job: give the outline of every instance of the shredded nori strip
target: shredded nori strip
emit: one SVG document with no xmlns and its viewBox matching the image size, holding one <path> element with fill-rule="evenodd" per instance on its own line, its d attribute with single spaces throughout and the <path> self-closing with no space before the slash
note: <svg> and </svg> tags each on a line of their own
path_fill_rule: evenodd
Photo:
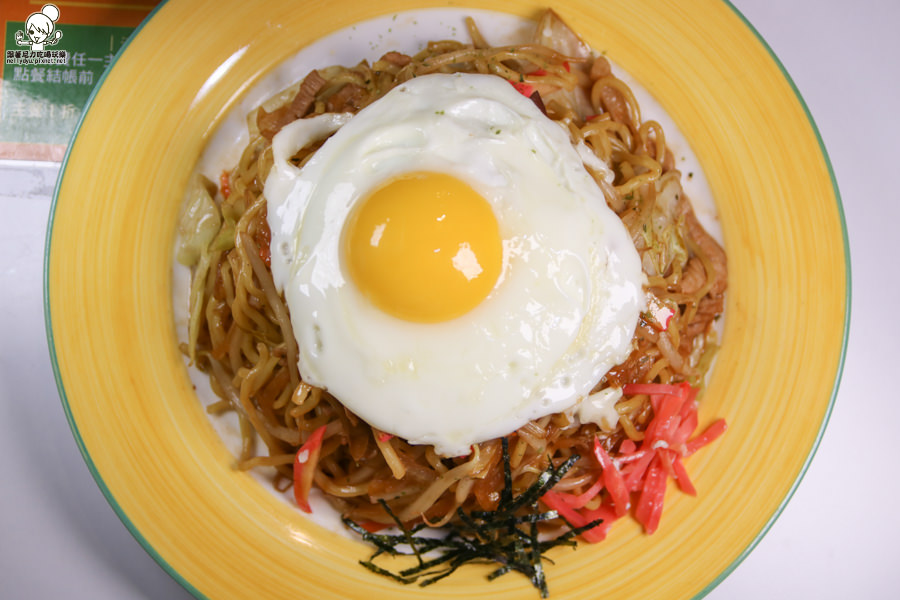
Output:
<svg viewBox="0 0 900 600">
<path fill-rule="evenodd" d="M 368 559 L 359 563 L 373 572 L 406 584 L 417 583 L 422 587 L 430 585 L 450 575 L 463 565 L 470 562 L 500 564 L 498 568 L 487 576 L 490 581 L 512 571 L 520 572 L 528 578 L 544 599 L 549 595 L 543 563 L 550 560 L 544 554 L 555 546 L 577 546 L 574 537 L 600 524 L 603 520 L 597 519 L 581 527 L 573 527 L 567 522 L 571 529 L 553 540 L 540 541 L 538 535 L 538 523 L 561 517 L 555 510 L 540 512 L 537 501 L 560 480 L 579 458 L 576 454 L 556 467 L 551 464 L 532 485 L 517 497 L 513 497 L 508 442 L 504 437 L 502 444 L 504 484 L 497 510 L 467 512 L 457 508 L 458 520 L 442 528 L 446 535 L 440 538 L 415 535 L 427 528 L 426 524 L 406 527 L 383 500 L 379 502 L 400 530 L 400 534 L 373 534 L 347 517 L 342 518 L 344 523 L 377 549 Z M 376 565 L 374 560 L 383 554 L 416 556 L 418 565 L 396 572 Z M 423 558 L 432 552 L 435 557 Z"/>
</svg>

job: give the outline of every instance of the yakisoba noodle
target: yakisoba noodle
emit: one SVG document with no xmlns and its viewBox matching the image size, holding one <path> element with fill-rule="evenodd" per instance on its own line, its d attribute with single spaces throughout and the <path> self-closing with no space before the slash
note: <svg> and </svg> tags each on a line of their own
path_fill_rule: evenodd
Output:
<svg viewBox="0 0 900 600">
<path fill-rule="evenodd" d="M 274 467 L 276 488 L 283 491 L 294 485 L 305 495 L 312 485 L 320 489 L 340 513 L 357 522 L 393 524 L 381 501 L 403 522 L 448 523 L 459 510 L 495 510 L 504 486 L 504 461 L 500 438 L 476 444 L 468 457 L 440 457 L 431 446 L 414 445 L 376 430 L 348 411 L 332 395 L 303 381 L 297 367 L 298 352 L 285 302 L 275 287 L 269 267 L 270 241 L 263 187 L 273 163 L 271 139 L 287 122 L 325 112 L 357 112 L 409 78 L 436 72 L 491 73 L 507 80 L 569 130 L 573 143 L 582 141 L 615 171 L 614 181 L 595 177 L 608 202 L 629 230 L 647 278 L 648 308 L 638 323 L 630 356 L 599 381 L 594 391 L 640 383 L 701 385 L 715 349 L 714 322 L 722 312 L 726 278 L 725 252 L 699 223 L 683 190 L 661 125 L 643 119 L 631 89 L 613 74 L 605 57 L 594 57 L 553 13 L 548 13 L 532 43 L 492 48 L 470 20 L 471 44 L 449 41 L 432 42 L 414 57 L 392 52 L 370 65 L 364 62 L 352 67 L 333 66 L 312 71 L 302 82 L 266 102 L 249 120 L 251 139 L 237 166 L 223 177 L 218 190 L 211 184 L 193 191 L 214 198 L 216 228 L 203 238 L 202 249 L 187 261 L 194 265 L 189 342 L 183 347 L 197 366 L 209 374 L 212 387 L 221 400 L 209 408 L 211 413 L 237 412 L 243 441 L 238 468 Z M 578 496 L 590 490 L 600 479 L 595 440 L 614 458 L 642 441 L 655 412 L 649 395 L 633 392 L 616 402 L 617 423 L 606 428 L 579 420 L 571 411 L 533 420 L 506 438 L 513 494 L 529 488 L 549 466 L 579 456 L 553 490 Z M 299 448 L 317 430 L 324 431 L 318 457 L 304 472 L 304 481 L 294 481 L 292 466 Z M 303 148 L 291 161 L 301 167 L 321 143 Z M 565 525 L 559 518 L 548 525 Z"/>
</svg>

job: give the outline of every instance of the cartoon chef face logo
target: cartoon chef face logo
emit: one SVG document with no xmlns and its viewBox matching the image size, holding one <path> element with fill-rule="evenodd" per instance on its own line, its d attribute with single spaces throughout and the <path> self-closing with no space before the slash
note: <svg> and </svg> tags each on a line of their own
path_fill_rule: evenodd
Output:
<svg viewBox="0 0 900 600">
<path fill-rule="evenodd" d="M 21 45 L 30 45 L 32 51 L 43 51 L 46 45 L 56 45 L 62 37 L 62 32 L 55 30 L 55 22 L 59 19 L 60 11 L 54 4 L 48 4 L 43 6 L 40 12 L 33 13 L 26 19 L 24 35 L 21 30 L 16 32 L 16 44 Z"/>
</svg>

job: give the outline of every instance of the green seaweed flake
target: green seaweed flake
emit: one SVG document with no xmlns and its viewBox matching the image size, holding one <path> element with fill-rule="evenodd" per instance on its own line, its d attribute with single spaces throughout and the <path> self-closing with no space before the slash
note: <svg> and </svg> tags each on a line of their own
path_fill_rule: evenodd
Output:
<svg viewBox="0 0 900 600">
<path fill-rule="evenodd" d="M 539 499 L 559 481 L 580 457 L 572 456 L 557 467 L 550 465 L 531 486 L 518 496 L 513 497 L 508 442 L 504 437 L 502 444 L 504 483 L 498 507 L 492 511 L 466 511 L 457 508 L 457 520 L 442 528 L 443 538 L 415 535 L 424 530 L 433 529 L 424 524 L 407 527 L 391 510 L 384 500 L 378 501 L 402 533 L 396 534 L 374 534 L 347 517 L 341 518 L 345 524 L 376 548 L 369 559 L 360 561 L 361 565 L 373 572 L 406 584 L 418 583 L 422 587 L 431 585 L 452 574 L 460 567 L 468 563 L 495 564 L 500 565 L 486 577 L 493 580 L 514 570 L 527 577 L 543 599 L 549 595 L 543 562 L 553 562 L 544 554 L 556 546 L 576 547 L 575 536 L 602 523 L 599 518 L 581 527 L 573 527 L 555 539 L 540 541 L 538 534 L 538 523 L 561 517 L 556 511 L 539 511 Z M 381 555 L 398 556 L 415 556 L 418 562 L 415 566 L 396 572 L 374 563 Z"/>
</svg>

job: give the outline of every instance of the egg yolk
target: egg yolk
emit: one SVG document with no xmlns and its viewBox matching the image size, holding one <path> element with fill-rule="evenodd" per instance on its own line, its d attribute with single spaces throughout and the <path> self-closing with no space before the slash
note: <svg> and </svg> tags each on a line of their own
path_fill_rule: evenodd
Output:
<svg viewBox="0 0 900 600">
<path fill-rule="evenodd" d="M 498 279 L 502 266 L 502 246 L 497 220 L 488 202 L 468 185 L 452 176 L 439 173 L 421 172 L 398 177 L 377 189 L 359 203 L 345 227 L 343 245 L 345 263 L 351 278 L 364 295 L 382 311 L 407 321 L 438 322 L 453 319 L 471 310 L 486 298 Z"/>
</svg>

